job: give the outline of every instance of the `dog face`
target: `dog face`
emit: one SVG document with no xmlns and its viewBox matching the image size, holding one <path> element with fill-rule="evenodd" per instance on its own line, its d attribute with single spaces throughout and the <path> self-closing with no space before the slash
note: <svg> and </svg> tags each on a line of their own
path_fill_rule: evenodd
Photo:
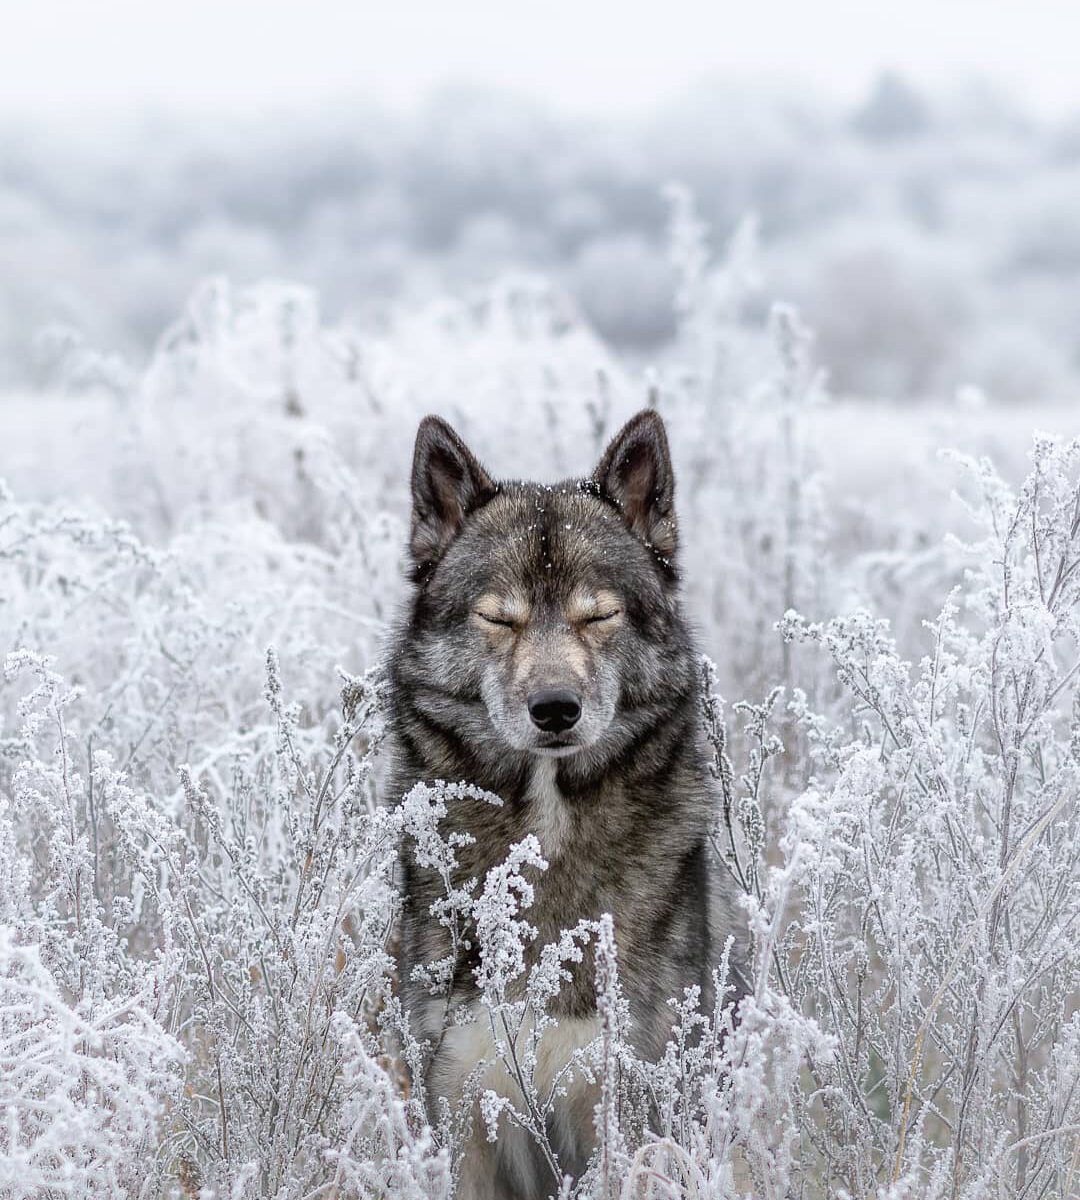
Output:
<svg viewBox="0 0 1080 1200">
<path fill-rule="evenodd" d="M 495 483 L 448 424 L 429 417 L 419 427 L 414 458 L 411 550 L 417 581 L 409 631 L 416 700 L 429 721 L 468 744 L 473 755 L 495 761 L 508 755 L 610 757 L 627 741 L 668 678 L 678 626 L 674 560 L 677 542 L 671 466 L 663 423 L 654 412 L 643 412 L 616 436 L 590 479 L 553 485 Z"/>
</svg>

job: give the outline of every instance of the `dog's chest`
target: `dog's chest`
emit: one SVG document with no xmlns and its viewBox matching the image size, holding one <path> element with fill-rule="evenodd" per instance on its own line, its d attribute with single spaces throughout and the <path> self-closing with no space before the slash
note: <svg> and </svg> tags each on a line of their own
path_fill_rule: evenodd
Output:
<svg viewBox="0 0 1080 1200">
<path fill-rule="evenodd" d="M 572 816 L 566 800 L 558 788 L 556 759 L 539 758 L 533 768 L 527 791 L 528 806 L 525 819 L 528 830 L 538 838 L 543 855 L 550 860 L 561 856 L 567 844 L 573 825 Z"/>
</svg>

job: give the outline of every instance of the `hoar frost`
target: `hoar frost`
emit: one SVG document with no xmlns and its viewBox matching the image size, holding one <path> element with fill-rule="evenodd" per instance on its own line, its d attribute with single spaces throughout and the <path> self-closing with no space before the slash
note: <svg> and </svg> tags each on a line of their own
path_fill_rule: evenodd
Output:
<svg viewBox="0 0 1080 1200">
<path fill-rule="evenodd" d="M 618 973 L 618 912 L 583 921 L 540 948 L 528 912 L 545 870 L 536 839 L 525 839 L 485 878 L 457 879 L 459 842 L 439 830 L 468 781 L 425 784 L 403 798 L 384 793 L 381 639 L 399 596 L 405 472 L 393 449 L 422 404 L 462 404 L 465 430 L 489 451 L 513 434 L 540 475 L 580 470 L 642 390 L 603 345 L 537 284 L 502 285 L 487 301 L 408 313 L 369 339 L 322 324 L 308 292 L 203 287 L 144 375 L 116 373 L 116 474 L 100 481 L 109 511 L 0 495 L 0 622 L 5 666 L 0 693 L 0 1196 L 451 1199 L 467 1123 L 524 1130 L 551 1168 L 551 1195 L 604 1198 L 874 1197 L 878 1200 L 1035 1200 L 1080 1189 L 1080 444 L 1037 435 L 1029 475 L 1015 490 L 985 461 L 962 461 L 965 534 L 930 553 L 892 545 L 840 562 L 834 529 L 842 517 L 818 471 L 807 419 L 827 399 L 807 332 L 788 308 L 755 326 L 746 315 L 755 239 L 747 227 L 715 262 L 686 192 L 672 197 L 680 362 L 644 382 L 687 466 L 679 510 L 690 548 L 687 588 L 710 645 L 701 715 L 715 779 L 714 869 L 730 872 L 744 899 L 726 934 L 749 945 L 749 979 L 731 980 L 721 945 L 711 1010 L 692 992 L 671 998 L 672 1036 L 658 1063 L 640 1059 Z M 430 1111 L 422 1084 L 433 1046 L 414 1037 L 396 979 L 397 863 L 401 843 L 444 879 L 435 914 L 450 932 L 452 955 L 420 971 L 433 1003 L 447 996 L 458 952 L 476 948 L 479 1012 L 445 1017 L 486 1021 L 493 1055 L 456 1110 Z M 587 962 L 595 978 L 598 1035 L 567 1066 L 597 1083 L 596 1152 L 583 1179 L 567 1184 L 546 1130 L 561 1080 L 542 1079 L 537 1054 L 570 966 Z"/>
</svg>

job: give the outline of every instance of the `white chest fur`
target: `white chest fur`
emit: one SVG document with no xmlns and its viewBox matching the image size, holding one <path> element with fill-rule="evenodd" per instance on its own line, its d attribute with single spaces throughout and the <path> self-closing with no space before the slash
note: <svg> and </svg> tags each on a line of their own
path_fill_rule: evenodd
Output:
<svg viewBox="0 0 1080 1200">
<path fill-rule="evenodd" d="M 571 825 L 570 814 L 565 800 L 558 788 L 556 780 L 557 764 L 556 759 L 538 757 L 533 767 L 528 793 L 530 807 L 529 821 L 532 832 L 537 836 L 544 856 L 551 858 L 559 856 L 570 833 Z"/>
<path fill-rule="evenodd" d="M 599 1035 L 600 1025 L 597 1017 L 564 1019 L 544 1031 L 536 1048 L 531 1077 L 540 1104 L 553 1102 L 552 1123 L 556 1151 L 570 1160 L 587 1158 L 593 1143 L 593 1114 L 599 1097 L 598 1088 L 572 1060 Z M 521 1111 L 525 1106 L 510 1063 L 498 1055 L 489 1014 L 480 1004 L 473 1005 L 470 1022 L 448 1028 L 438 1048 L 429 1075 L 429 1084 L 435 1095 L 446 1097 L 454 1108 L 461 1103 L 467 1078 L 484 1062 L 476 1086 L 507 1098 Z M 545 1172 L 534 1178 L 536 1162 L 531 1136 L 507 1116 L 500 1120 L 497 1143 L 488 1142 L 485 1127 L 477 1114 L 472 1137 L 464 1150 L 458 1194 L 468 1200 L 504 1200 L 505 1195 L 495 1176 L 517 1181 L 518 1193 L 546 1195 L 551 1182 Z M 524 1028 L 517 1037 L 517 1053 L 522 1054 L 530 1040 L 531 1027 Z"/>
</svg>

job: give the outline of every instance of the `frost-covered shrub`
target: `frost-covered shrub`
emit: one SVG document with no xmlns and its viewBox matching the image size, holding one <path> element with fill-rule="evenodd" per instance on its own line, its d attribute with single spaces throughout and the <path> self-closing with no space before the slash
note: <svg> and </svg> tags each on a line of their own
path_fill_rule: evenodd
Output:
<svg viewBox="0 0 1080 1200">
<path fill-rule="evenodd" d="M 64 989 L 44 964 L 38 948 L 17 945 L 7 927 L 0 928 L 0 1103 L 4 1116 L 0 1134 L 0 1194 L 92 1195 L 137 1194 L 148 1186 L 160 1187 L 166 1177 L 159 1142 L 159 1124 L 165 1099 L 176 1092 L 179 1074 L 169 1070 L 180 1058 L 178 1048 L 144 1007 L 153 1000 L 149 993 L 101 995 L 96 1004 L 84 997 L 73 1008 Z"/>
<path fill-rule="evenodd" d="M 927 628 L 929 650 L 915 669 L 900 658 L 885 623 L 864 612 L 820 624 L 786 616 L 784 637 L 817 642 L 833 660 L 843 695 L 832 721 L 812 715 L 798 696 L 793 703 L 808 728 L 816 777 L 792 805 L 779 847 L 790 863 L 800 858 L 799 904 L 785 933 L 789 996 L 836 1037 L 835 1063 L 821 1079 L 812 1161 L 825 1186 L 864 1196 L 874 1187 L 920 1196 L 1070 1195 L 1076 1182 L 1080 1084 L 1074 1049 L 1080 962 L 1074 931 L 1080 918 L 1077 797 L 1080 723 L 1080 443 L 1035 438 L 1032 472 L 1014 495 L 986 463 L 969 462 L 981 537 L 966 547 L 968 575 Z"/>
<path fill-rule="evenodd" d="M 178 993 L 163 956 L 128 954 L 125 942 L 132 915 L 130 896 L 118 894 L 115 880 L 104 880 L 98 832 L 110 802 L 110 783 L 82 770 L 70 713 L 78 697 L 40 656 L 26 651 L 7 656 L 5 677 L 27 673 L 34 683 L 18 705 L 23 721 L 15 737 L 2 744 L 6 757 L 19 760 L 0 796 L 0 1141 L 0 1195 L 136 1195 L 161 1188 L 169 1170 L 159 1133 L 164 1112 L 180 1095 L 184 1054 L 168 1023 L 168 1008 Z"/>
<path fill-rule="evenodd" d="M 313 295 L 300 289 L 203 287 L 141 375 L 80 352 L 72 366 L 103 405 L 104 449 L 69 479 L 40 478 L 32 500 L 0 494 L 0 1196 L 437 1197 L 453 1197 L 466 1133 L 523 1130 L 551 1168 L 551 1194 L 567 1197 L 876 1197 L 880 1200 L 1070 1195 L 1080 1178 L 1080 990 L 1077 793 L 1080 764 L 1080 446 L 1039 436 L 1029 477 L 1015 492 L 984 462 L 972 462 L 967 538 L 915 554 L 895 544 L 851 562 L 831 535 L 836 509 L 816 457 L 809 423 L 827 397 L 806 329 L 790 307 L 760 308 L 751 225 L 714 259 L 687 193 L 671 194 L 680 364 L 638 378 L 589 330 L 563 296 L 532 279 L 396 315 L 377 328 L 324 324 Z M 439 822 L 470 782 L 430 782 L 403 798 L 385 794 L 381 642 L 399 598 L 408 463 L 416 417 L 435 407 L 456 421 L 494 470 L 550 477 L 587 470 L 618 419 L 643 402 L 664 413 L 677 461 L 688 598 L 709 654 L 702 717 L 713 757 L 716 861 L 744 893 L 744 923 L 727 933 L 749 949 L 750 973 L 737 1013 L 724 954 L 711 1012 L 691 993 L 672 998 L 673 1037 L 659 1063 L 635 1055 L 614 947 L 618 913 L 569 925 L 555 945 L 536 948 L 529 910 L 546 865 L 529 838 L 484 877 L 462 881 Z M 451 947 L 475 944 L 493 1059 L 474 1075 L 459 1109 L 430 1110 L 423 1077 L 433 1046 L 416 1041 L 397 995 L 395 863 L 402 840 L 441 872 Z M 583 1180 L 567 1183 L 546 1130 L 558 1093 L 536 1068 L 553 1000 L 574 962 L 595 971 L 600 1034 L 571 1063 L 595 1083 L 597 1150 Z M 454 962 L 427 963 L 417 981 L 442 996 Z M 894 538 L 869 510 L 861 537 Z"/>
</svg>

